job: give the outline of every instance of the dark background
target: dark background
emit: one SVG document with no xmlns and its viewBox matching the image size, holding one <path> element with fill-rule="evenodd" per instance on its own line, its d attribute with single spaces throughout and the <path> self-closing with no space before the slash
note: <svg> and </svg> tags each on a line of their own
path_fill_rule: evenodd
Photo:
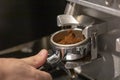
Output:
<svg viewBox="0 0 120 80">
<path fill-rule="evenodd" d="M 57 22 L 56 19 L 57 15 L 62 14 L 64 13 L 65 5 L 66 5 L 66 1 L 64 0 L 0 0 L 0 50 L 12 47 L 16 45 L 17 45 L 28 42 L 33 40 L 40 39 L 41 37 L 49 35 L 59 29 L 57 26 Z"/>
</svg>

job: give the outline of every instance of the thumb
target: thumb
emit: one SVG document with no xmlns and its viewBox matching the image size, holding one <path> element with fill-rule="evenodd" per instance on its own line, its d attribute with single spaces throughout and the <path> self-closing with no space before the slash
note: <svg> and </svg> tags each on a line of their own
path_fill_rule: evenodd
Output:
<svg viewBox="0 0 120 80">
<path fill-rule="evenodd" d="M 40 51 L 37 55 L 26 58 L 20 59 L 22 60 L 34 67 L 37 68 L 44 64 L 46 60 L 48 55 L 48 51 L 44 49 Z"/>
</svg>

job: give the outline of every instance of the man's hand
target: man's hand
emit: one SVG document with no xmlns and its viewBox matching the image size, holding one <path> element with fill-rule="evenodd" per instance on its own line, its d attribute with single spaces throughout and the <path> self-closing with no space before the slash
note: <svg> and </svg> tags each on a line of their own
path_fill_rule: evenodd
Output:
<svg viewBox="0 0 120 80">
<path fill-rule="evenodd" d="M 1 58 L 0 61 L 0 80 L 52 80 L 51 75 L 46 72 L 35 69 L 37 68 L 41 66 L 42 66 L 42 65 L 46 60 L 48 52 L 45 50 L 41 50 L 37 55 L 30 57 L 22 59 L 8 58 Z"/>
</svg>

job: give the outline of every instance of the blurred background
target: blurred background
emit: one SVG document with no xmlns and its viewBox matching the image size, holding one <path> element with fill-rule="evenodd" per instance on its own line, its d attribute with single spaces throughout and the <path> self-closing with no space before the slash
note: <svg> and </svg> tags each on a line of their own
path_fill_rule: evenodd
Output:
<svg viewBox="0 0 120 80">
<path fill-rule="evenodd" d="M 57 26 L 56 18 L 58 14 L 63 14 L 65 9 L 66 1 L 64 0 L 0 0 L 0 50 L 2 50 L 13 47 L 14 46 L 25 43 L 31 41 L 39 39 L 45 36 L 47 36 L 56 31 L 59 29 Z"/>
</svg>

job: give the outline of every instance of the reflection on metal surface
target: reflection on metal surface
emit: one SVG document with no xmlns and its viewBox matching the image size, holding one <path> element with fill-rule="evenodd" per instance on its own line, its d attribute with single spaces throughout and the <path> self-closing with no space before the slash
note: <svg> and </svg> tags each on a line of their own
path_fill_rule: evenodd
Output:
<svg viewBox="0 0 120 80">
<path fill-rule="evenodd" d="M 59 15 L 57 18 L 57 25 L 61 27 L 61 26 L 64 27 L 64 26 L 77 25 L 75 26 L 79 25 L 78 21 L 71 15 Z"/>
<path fill-rule="evenodd" d="M 116 51 L 119 52 L 120 52 L 120 38 L 117 38 L 116 41 Z"/>
<path fill-rule="evenodd" d="M 33 46 L 34 42 L 35 41 L 31 42 L 30 42 L 16 46 L 11 48 L 0 51 L 0 55 L 10 53 L 21 50 L 27 48 L 25 49 L 29 49 Z M 32 52 L 31 49 L 30 52 Z"/>
<path fill-rule="evenodd" d="M 49 49 L 50 45 L 49 44 L 49 36 L 46 36 L 40 39 L 25 43 L 20 45 L 15 46 L 11 48 L 10 48 L 0 51 L 0 55 L 3 56 L 4 56 L 4 55 L 9 57 L 11 55 L 13 55 L 11 57 L 15 57 L 17 55 L 23 57 L 21 56 L 27 54 L 27 56 L 30 55 L 32 55 L 36 53 L 42 49 Z M 11 54 L 13 54 L 14 52 L 14 55 Z"/>
<path fill-rule="evenodd" d="M 112 5 L 114 0 L 105 0 L 105 4 L 108 6 L 111 6 Z"/>
</svg>

